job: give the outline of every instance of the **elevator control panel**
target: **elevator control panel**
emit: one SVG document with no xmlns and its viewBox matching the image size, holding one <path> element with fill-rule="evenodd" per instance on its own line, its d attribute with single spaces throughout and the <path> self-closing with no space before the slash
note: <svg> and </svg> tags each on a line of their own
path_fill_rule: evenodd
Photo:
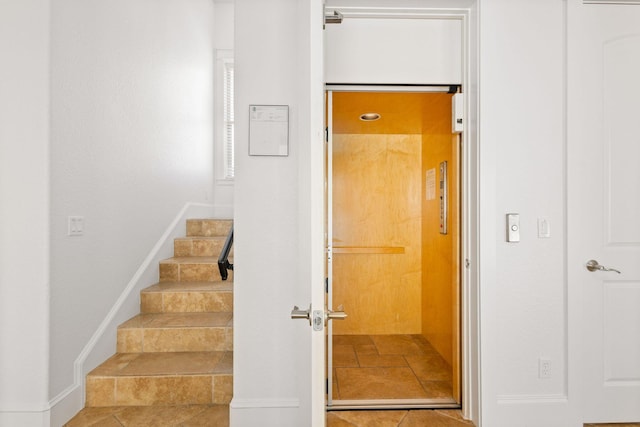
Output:
<svg viewBox="0 0 640 427">
<path fill-rule="evenodd" d="M 447 170 L 447 161 L 440 162 L 439 170 L 440 174 L 439 179 L 440 212 L 440 216 L 439 227 L 441 234 L 447 234 L 448 210 L 448 193 Z"/>
</svg>

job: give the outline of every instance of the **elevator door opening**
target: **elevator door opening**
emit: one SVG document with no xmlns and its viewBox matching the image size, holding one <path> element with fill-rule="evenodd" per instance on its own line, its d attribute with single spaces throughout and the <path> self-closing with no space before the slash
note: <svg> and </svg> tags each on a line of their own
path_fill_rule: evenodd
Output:
<svg viewBox="0 0 640 427">
<path fill-rule="evenodd" d="M 460 375 L 460 136 L 451 132 L 452 93 L 329 92 L 327 107 L 329 131 L 327 176 L 328 188 L 328 307 L 336 311 L 340 305 L 349 316 L 344 320 L 328 322 L 328 409 L 358 407 L 459 407 L 461 402 Z M 381 117 L 376 120 L 363 120 L 360 115 L 376 112 Z"/>
</svg>

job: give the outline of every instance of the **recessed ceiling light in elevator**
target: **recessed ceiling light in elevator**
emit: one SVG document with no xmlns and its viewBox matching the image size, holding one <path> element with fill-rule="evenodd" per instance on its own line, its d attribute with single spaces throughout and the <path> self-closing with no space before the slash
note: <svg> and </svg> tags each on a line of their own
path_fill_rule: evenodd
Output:
<svg viewBox="0 0 640 427">
<path fill-rule="evenodd" d="M 382 116 L 378 113 L 365 113 L 361 115 L 360 116 L 360 120 L 365 121 L 375 121 L 380 119 L 381 117 Z"/>
</svg>

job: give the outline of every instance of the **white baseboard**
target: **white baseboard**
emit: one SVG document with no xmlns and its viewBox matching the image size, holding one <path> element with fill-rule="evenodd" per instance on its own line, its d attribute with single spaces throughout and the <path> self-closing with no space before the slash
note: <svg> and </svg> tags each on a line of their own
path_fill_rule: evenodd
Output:
<svg viewBox="0 0 640 427">
<path fill-rule="evenodd" d="M 288 399 L 238 399 L 234 398 L 230 404 L 231 409 L 245 409 L 268 408 L 297 408 L 301 405 L 299 399 L 292 398 Z"/>
<path fill-rule="evenodd" d="M 311 420 L 304 420 L 305 416 L 310 417 L 310 413 L 306 415 L 302 413 L 299 399 L 238 399 L 234 398 L 230 405 L 230 427 L 237 427 L 255 426 L 268 427 L 298 427 L 308 425 Z"/>
<path fill-rule="evenodd" d="M 496 405 L 483 420 L 483 425 L 502 427 L 582 427 L 578 402 L 570 400 L 567 395 L 562 393 L 554 394 L 544 394 L 530 395 L 518 394 L 497 396 Z"/>
<path fill-rule="evenodd" d="M 0 426 L 33 427 L 50 427 L 49 416 L 49 411 L 35 412 L 4 412 L 0 411 Z"/>
<path fill-rule="evenodd" d="M 84 382 L 81 384 L 73 384 L 63 392 L 50 402 L 50 426 L 55 427 L 62 426 L 80 410 L 84 407 Z"/>
</svg>

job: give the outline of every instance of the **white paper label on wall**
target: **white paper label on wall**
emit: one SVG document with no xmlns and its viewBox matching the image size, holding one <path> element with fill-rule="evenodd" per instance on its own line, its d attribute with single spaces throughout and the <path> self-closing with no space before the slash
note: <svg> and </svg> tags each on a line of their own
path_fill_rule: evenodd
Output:
<svg viewBox="0 0 640 427">
<path fill-rule="evenodd" d="M 257 156 L 288 156 L 288 135 L 289 107 L 286 105 L 250 105 L 249 154 Z"/>
<path fill-rule="evenodd" d="M 425 184 L 426 192 L 426 200 L 436 200 L 436 172 L 435 167 L 426 171 L 426 186 Z"/>
</svg>

